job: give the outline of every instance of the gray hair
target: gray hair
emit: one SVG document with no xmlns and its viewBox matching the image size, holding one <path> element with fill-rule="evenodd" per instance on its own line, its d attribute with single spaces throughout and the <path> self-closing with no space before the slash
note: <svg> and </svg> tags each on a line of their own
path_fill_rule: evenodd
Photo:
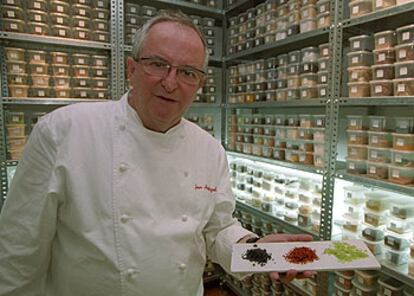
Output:
<svg viewBox="0 0 414 296">
<path fill-rule="evenodd" d="M 205 51 L 205 55 L 203 69 L 206 69 L 208 64 L 209 54 L 206 40 L 201 31 L 193 22 L 189 17 L 180 11 L 166 11 L 159 14 L 153 18 L 149 20 L 136 32 L 133 40 L 132 57 L 138 59 L 149 31 L 152 26 L 158 23 L 167 22 L 173 22 L 181 24 L 190 28 L 197 32 L 204 46 Z"/>
</svg>

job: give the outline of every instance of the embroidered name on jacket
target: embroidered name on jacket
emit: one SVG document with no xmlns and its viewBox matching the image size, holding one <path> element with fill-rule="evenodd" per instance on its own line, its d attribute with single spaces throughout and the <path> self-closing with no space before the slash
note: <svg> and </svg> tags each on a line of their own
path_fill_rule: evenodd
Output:
<svg viewBox="0 0 414 296">
<path fill-rule="evenodd" d="M 194 190 L 205 190 L 211 193 L 216 192 L 217 192 L 217 187 L 211 187 L 207 185 L 203 185 L 205 186 L 195 184 L 194 186 Z"/>
</svg>

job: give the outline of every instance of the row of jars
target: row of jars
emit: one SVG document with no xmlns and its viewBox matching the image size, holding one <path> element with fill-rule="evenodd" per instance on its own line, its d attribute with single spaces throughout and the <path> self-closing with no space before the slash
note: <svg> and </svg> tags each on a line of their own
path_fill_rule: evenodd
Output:
<svg viewBox="0 0 414 296">
<path fill-rule="evenodd" d="M 229 19 L 229 30 L 230 34 L 228 49 L 229 54 L 249 49 L 253 47 L 281 40 L 293 35 L 329 26 L 331 22 L 330 13 L 330 1 L 326 0 L 317 1 L 315 0 L 307 0 L 303 1 L 297 0 L 291 0 L 283 4 L 278 4 L 279 1 L 268 1 L 251 8 L 235 17 Z"/>
<path fill-rule="evenodd" d="M 413 1 L 411 0 L 350 0 L 348 6 L 349 6 L 350 18 L 354 18 L 363 16 L 370 13 L 380 11 L 384 9 L 391 8 L 395 6 L 404 4 Z"/>
<path fill-rule="evenodd" d="M 368 35 L 363 35 L 355 36 L 349 39 L 351 51 L 347 54 L 348 62 L 348 87 L 349 97 L 390 96 L 405 96 L 414 95 L 414 24 L 398 28 L 394 31 L 390 30 L 378 32 L 372 36 Z"/>
<path fill-rule="evenodd" d="M 207 114 L 196 114 L 190 113 L 186 115 L 185 118 L 192 122 L 196 124 L 205 130 L 211 133 L 214 129 L 214 116 L 211 114 L 205 113 Z"/>
<path fill-rule="evenodd" d="M 36 1 L 32 0 L 27 2 L 27 10 L 17 5 L 2 5 L 2 22 L 4 31 L 42 35 L 48 35 L 65 38 L 72 38 L 84 40 L 90 40 L 108 43 L 110 38 L 109 33 L 109 19 L 110 15 L 109 6 L 109 1 L 105 0 L 96 0 L 91 4 L 87 5 L 81 4 L 73 4 L 63 1 Z M 11 3 L 19 3 L 17 1 L 11 0 Z"/>
</svg>

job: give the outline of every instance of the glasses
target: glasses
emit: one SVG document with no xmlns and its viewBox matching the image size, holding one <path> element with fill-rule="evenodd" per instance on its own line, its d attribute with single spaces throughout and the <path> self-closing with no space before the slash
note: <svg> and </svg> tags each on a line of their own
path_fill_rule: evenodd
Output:
<svg viewBox="0 0 414 296">
<path fill-rule="evenodd" d="M 205 72 L 190 66 L 176 66 L 172 65 L 161 59 L 156 57 L 150 57 L 146 58 L 140 58 L 136 61 L 142 65 L 143 69 L 146 74 L 158 77 L 163 78 L 167 77 L 173 67 L 177 69 L 176 74 L 178 80 L 183 83 L 193 86 L 199 85 L 205 75 Z"/>
</svg>

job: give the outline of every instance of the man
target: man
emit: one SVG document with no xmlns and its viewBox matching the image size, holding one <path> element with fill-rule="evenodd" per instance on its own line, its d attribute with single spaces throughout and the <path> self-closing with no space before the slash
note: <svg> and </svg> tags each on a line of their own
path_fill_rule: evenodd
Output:
<svg viewBox="0 0 414 296">
<path fill-rule="evenodd" d="M 249 240 L 254 235 L 243 228 L 231 217 L 234 207 L 225 152 L 218 142 L 199 128 L 182 118 L 205 79 L 204 71 L 207 63 L 206 43 L 197 28 L 182 14 L 168 14 L 157 17 L 146 24 L 136 36 L 132 58 L 128 58 L 127 64 L 131 90 L 117 102 L 78 104 L 60 109 L 47 115 L 37 124 L 28 142 L 11 186 L 9 194 L 0 218 L 0 295 L 117 296 L 125 295 L 162 296 L 189 296 L 202 295 L 202 276 L 206 254 L 229 271 L 232 244 Z M 310 240 L 309 236 L 282 236 L 272 235 L 260 241 Z M 297 275 L 294 271 L 286 276 L 288 281 Z"/>
</svg>

